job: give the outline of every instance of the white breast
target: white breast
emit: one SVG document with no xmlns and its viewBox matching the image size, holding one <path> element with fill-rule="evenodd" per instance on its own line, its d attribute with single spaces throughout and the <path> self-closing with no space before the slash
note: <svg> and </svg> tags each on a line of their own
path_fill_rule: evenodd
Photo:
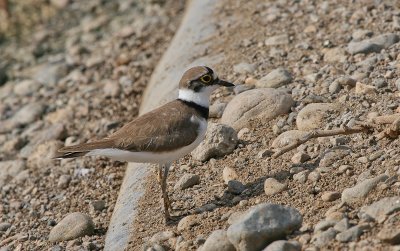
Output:
<svg viewBox="0 0 400 251">
<path fill-rule="evenodd" d="M 203 118 L 199 118 L 194 116 L 190 119 L 195 123 L 199 123 L 198 135 L 195 141 L 194 140 L 191 144 L 173 151 L 163 152 L 133 152 L 111 148 L 103 149 L 98 149 L 91 151 L 85 155 L 90 156 L 99 155 L 108 157 L 114 160 L 131 162 L 142 163 L 161 163 L 159 164 L 169 163 L 179 159 L 193 151 L 203 140 L 205 136 L 207 128 L 207 120 Z M 183 134 L 182 137 L 186 137 Z"/>
</svg>

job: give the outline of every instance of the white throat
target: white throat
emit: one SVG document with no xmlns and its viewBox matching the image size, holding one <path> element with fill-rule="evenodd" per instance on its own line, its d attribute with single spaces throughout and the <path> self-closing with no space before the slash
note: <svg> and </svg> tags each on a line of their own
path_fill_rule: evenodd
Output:
<svg viewBox="0 0 400 251">
<path fill-rule="evenodd" d="M 191 89 L 179 89 L 178 99 L 185 100 L 185 101 L 192 102 L 204 107 L 208 108 L 209 106 L 209 98 L 211 94 L 214 90 L 218 88 L 218 86 L 213 85 L 215 86 L 208 86 L 201 89 L 201 91 L 197 92 Z"/>
</svg>

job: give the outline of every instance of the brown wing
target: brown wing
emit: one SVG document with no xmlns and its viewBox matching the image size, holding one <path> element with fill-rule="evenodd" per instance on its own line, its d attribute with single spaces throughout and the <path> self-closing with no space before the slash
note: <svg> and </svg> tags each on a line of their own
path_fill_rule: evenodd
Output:
<svg viewBox="0 0 400 251">
<path fill-rule="evenodd" d="M 106 138 L 107 140 L 111 140 L 115 143 L 115 148 L 132 151 L 144 151 L 159 152 L 168 151 L 191 144 L 197 137 L 198 124 L 195 127 L 191 121 L 193 115 L 197 116 L 198 114 L 194 109 L 183 104 L 179 101 L 172 101 L 172 102 L 141 116 L 129 123 L 113 134 Z"/>
</svg>

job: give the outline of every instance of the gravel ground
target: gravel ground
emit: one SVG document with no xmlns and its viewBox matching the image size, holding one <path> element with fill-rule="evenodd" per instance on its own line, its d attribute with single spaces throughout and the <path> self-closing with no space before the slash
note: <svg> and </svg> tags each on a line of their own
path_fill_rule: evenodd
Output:
<svg viewBox="0 0 400 251">
<path fill-rule="evenodd" d="M 227 230 L 239 213 L 263 202 L 282 204 L 297 209 L 303 216 L 302 227 L 285 238 L 301 244 L 304 250 L 398 250 L 399 238 L 385 233 L 384 229 L 399 229 L 399 213 L 392 213 L 382 221 L 371 220 L 360 215 L 362 207 L 387 197 L 399 196 L 399 138 L 376 140 L 377 131 L 367 133 L 316 139 L 276 159 L 267 156 L 276 136 L 291 130 L 332 129 L 344 124 L 351 125 L 355 120 L 366 121 L 374 116 L 399 113 L 399 56 L 399 23 L 400 5 L 395 1 L 265 1 L 239 1 L 229 4 L 222 0 L 218 8 L 219 38 L 212 48 L 207 49 L 206 55 L 223 54 L 224 60 L 216 69 L 226 79 L 242 85 L 232 90 L 218 90 L 212 98 L 216 110 L 217 103 L 228 103 L 241 91 L 252 88 L 273 87 L 289 92 L 295 101 L 289 113 L 267 121 L 259 117 L 251 119 L 245 126 L 234 126 L 238 133 L 239 141 L 233 153 L 205 161 L 199 161 L 190 156 L 177 162 L 173 167 L 169 181 L 169 189 L 172 196 L 175 222 L 165 226 L 160 205 L 159 188 L 154 174 L 147 182 L 147 196 L 143 197 L 139 216 L 134 226 L 137 231 L 131 243 L 132 250 L 139 250 L 144 246 L 151 247 L 155 250 L 195 250 L 201 247 L 212 231 L 219 229 Z M 224 181 L 223 174 L 229 167 L 236 173 L 235 179 L 244 185 L 244 190 L 235 193 Z M 175 184 L 187 173 L 200 176 L 200 182 L 186 190 L 174 189 Z M 264 181 L 269 178 L 273 178 L 286 187 L 280 191 L 264 191 Z M 309 108 L 308 114 L 299 112 L 309 103 L 319 103 Z M 333 227 L 339 221 L 345 222 L 346 228 Z M 267 74 L 278 68 L 287 69 L 267 76 Z M 325 112 L 321 103 L 331 103 Z M 366 189 L 375 180 L 383 181 Z M 354 200 L 347 194 L 356 194 Z M 363 195 L 357 194 L 358 189 L 362 190 Z"/>
<path fill-rule="evenodd" d="M 153 70 L 176 30 L 183 10 L 183 1 L 168 3 L 161 1 L 149 3 L 145 1 L 51 1 L 56 7 L 56 14 L 36 26 L 30 37 L 11 38 L 0 46 L 2 65 L 0 75 L 6 74 L 8 81 L 1 81 L 0 88 L 0 184 L 1 189 L 0 218 L 0 250 L 101 250 L 104 245 L 104 238 L 127 164 L 110 161 L 104 158 L 84 158 L 66 161 L 50 160 L 51 153 L 61 146 L 86 141 L 91 138 L 99 138 L 111 133 L 137 115 L 142 93 Z M 89 236 L 68 241 L 49 242 L 49 231 L 65 217 L 72 212 L 80 212 L 89 216 L 95 227 L 89 231 Z M 72 225 L 84 222 L 84 217 L 72 217 Z M 68 233 L 64 228 L 57 238 L 67 239 Z"/>
</svg>

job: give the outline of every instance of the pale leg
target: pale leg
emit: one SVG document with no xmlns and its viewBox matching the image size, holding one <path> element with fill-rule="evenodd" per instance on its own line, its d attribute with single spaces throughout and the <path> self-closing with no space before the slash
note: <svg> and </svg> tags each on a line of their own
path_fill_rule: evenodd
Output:
<svg viewBox="0 0 400 251">
<path fill-rule="evenodd" d="M 163 165 L 159 165 L 158 174 L 158 181 L 161 187 L 163 201 L 164 207 L 164 213 L 165 219 L 167 222 L 170 218 L 169 208 L 171 207 L 168 195 L 167 186 L 167 179 L 170 165 L 169 164 L 165 164 Z"/>
</svg>

